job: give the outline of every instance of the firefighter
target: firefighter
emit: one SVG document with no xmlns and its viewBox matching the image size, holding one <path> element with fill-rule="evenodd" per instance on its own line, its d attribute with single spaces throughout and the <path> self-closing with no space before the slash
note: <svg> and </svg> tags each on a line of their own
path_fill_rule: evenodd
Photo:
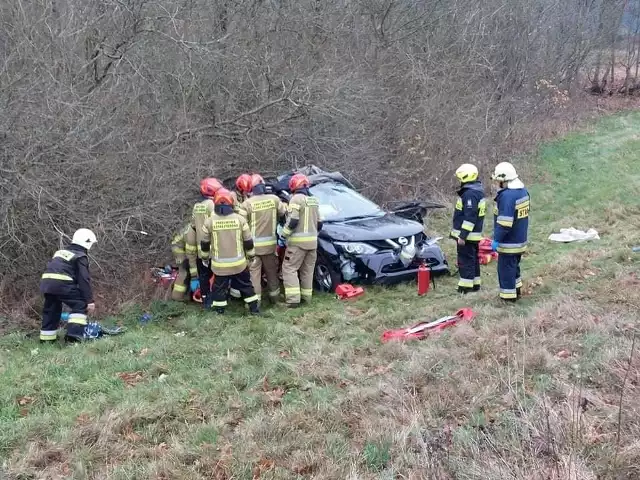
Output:
<svg viewBox="0 0 640 480">
<path fill-rule="evenodd" d="M 250 195 L 253 187 L 252 184 L 252 176 L 246 173 L 237 177 L 235 184 L 235 189 L 232 193 L 234 200 L 234 211 L 241 214 L 246 216 L 242 210 L 242 206 L 244 202 Z"/>
<path fill-rule="evenodd" d="M 251 176 L 252 182 L 251 196 L 247 197 L 240 209 L 244 211 L 253 237 L 256 254 L 255 258 L 250 265 L 251 280 L 255 291 L 260 299 L 262 288 L 262 271 L 266 275 L 269 298 L 273 304 L 277 302 L 280 293 L 279 284 L 279 260 L 276 254 L 277 240 L 276 231 L 279 219 L 283 218 L 286 213 L 286 205 L 275 195 L 266 193 L 266 188 L 263 178 L 259 175 L 255 174 Z"/>
<path fill-rule="evenodd" d="M 196 244 L 197 252 L 196 267 L 198 274 L 198 286 L 192 281 L 192 289 L 199 287 L 204 304 L 210 289 L 210 284 L 212 273 L 209 263 L 209 258 L 208 253 L 203 252 L 200 247 L 203 236 L 202 228 L 206 220 L 214 211 L 214 204 L 213 199 L 217 191 L 223 187 L 220 181 L 215 178 L 210 177 L 203 179 L 200 183 L 200 192 L 203 198 L 195 204 L 192 210 L 192 224 L 196 233 Z"/>
<path fill-rule="evenodd" d="M 289 181 L 289 188 L 292 194 L 289 204 L 289 215 L 282 232 L 283 238 L 287 243 L 282 269 L 282 273 L 287 307 L 298 307 L 301 300 L 310 301 L 313 293 L 313 276 L 317 255 L 317 235 L 322 226 L 319 220 L 319 204 L 316 198 L 312 197 L 309 190 L 310 182 L 304 174 L 294 174 Z"/>
<path fill-rule="evenodd" d="M 514 302 L 521 296 L 522 281 L 520 271 L 521 258 L 527 247 L 530 205 L 530 196 L 513 165 L 507 162 L 496 165 L 492 179 L 498 182 L 499 188 L 495 201 L 494 216 L 494 238 L 492 244 L 493 249 L 498 252 L 498 274 L 500 289 L 500 298 L 506 301 Z"/>
<path fill-rule="evenodd" d="M 231 193 L 225 189 L 219 189 L 214 199 L 215 206 L 213 215 L 208 218 L 203 228 L 203 239 L 201 243 L 202 250 L 208 254 L 213 246 L 211 257 L 211 266 L 215 277 L 211 294 L 206 298 L 205 308 L 214 308 L 217 313 L 223 314 L 227 305 L 227 295 L 232 282 L 236 285 L 249 309 L 252 314 L 259 314 L 258 298 L 252 285 L 247 260 L 255 257 L 254 244 L 249 226 L 244 218 L 233 211 L 234 199 Z"/>
<path fill-rule="evenodd" d="M 198 287 L 199 282 L 196 280 L 198 276 L 197 263 L 197 254 L 196 231 L 192 224 L 188 223 L 174 238 L 172 242 L 172 250 L 178 270 L 178 275 L 174 283 L 172 294 L 172 299 L 178 301 L 183 301 L 189 298 L 188 290 L 196 290 L 191 287 Z"/>
<path fill-rule="evenodd" d="M 479 243 L 482 238 L 483 225 L 486 212 L 486 205 L 482 183 L 478 179 L 478 168 L 471 164 L 463 164 L 454 173 L 461 183 L 453 217 L 453 227 L 450 236 L 457 241 L 457 260 L 459 271 L 458 291 L 464 294 L 473 291 L 478 291 L 481 287 L 481 276 L 479 254 Z"/>
<path fill-rule="evenodd" d="M 95 234 L 89 229 L 81 228 L 74 233 L 71 244 L 67 248 L 56 251 L 47 265 L 46 270 L 41 277 L 40 290 L 44 297 L 44 305 L 42 315 L 42 327 L 40 333 L 40 342 L 45 343 L 57 341 L 57 332 L 60 322 L 63 304 L 67 305 L 71 311 L 69 317 L 65 339 L 69 341 L 81 340 L 84 336 L 84 330 L 87 323 L 87 315 L 95 312 L 95 305 L 92 290 L 87 253 L 97 241 Z"/>
</svg>

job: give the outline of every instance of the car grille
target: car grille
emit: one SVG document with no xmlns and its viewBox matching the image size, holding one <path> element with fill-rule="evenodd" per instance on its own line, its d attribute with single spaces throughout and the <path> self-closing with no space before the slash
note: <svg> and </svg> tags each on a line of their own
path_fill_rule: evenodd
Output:
<svg viewBox="0 0 640 480">
<path fill-rule="evenodd" d="M 393 249 L 392 245 L 385 240 L 376 240 L 372 241 L 365 242 L 381 250 L 391 250 Z M 424 233 L 421 232 L 413 236 L 414 240 L 416 247 L 425 240 L 426 236 Z M 391 240 L 396 243 L 398 243 L 398 238 L 392 238 Z M 411 243 L 411 236 L 408 236 L 407 238 Z"/>
</svg>

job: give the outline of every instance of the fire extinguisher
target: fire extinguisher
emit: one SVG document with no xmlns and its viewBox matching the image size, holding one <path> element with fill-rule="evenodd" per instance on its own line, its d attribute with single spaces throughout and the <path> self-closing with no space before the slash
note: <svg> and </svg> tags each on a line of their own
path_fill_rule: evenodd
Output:
<svg viewBox="0 0 640 480">
<path fill-rule="evenodd" d="M 431 272 L 430 268 L 424 262 L 419 266 L 417 275 L 418 275 L 417 287 L 418 291 L 418 295 L 421 296 L 425 294 L 429 291 L 431 280 Z"/>
</svg>

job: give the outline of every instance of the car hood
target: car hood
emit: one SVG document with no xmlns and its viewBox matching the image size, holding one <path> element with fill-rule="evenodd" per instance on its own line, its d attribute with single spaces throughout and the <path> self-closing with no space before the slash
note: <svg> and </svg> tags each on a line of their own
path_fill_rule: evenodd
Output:
<svg viewBox="0 0 640 480">
<path fill-rule="evenodd" d="M 391 214 L 385 214 L 384 216 L 367 218 L 367 219 L 350 220 L 345 222 L 324 222 L 319 236 L 338 241 L 370 241 L 392 239 L 414 235 L 423 231 L 423 227 L 420 223 L 413 221 Z"/>
</svg>

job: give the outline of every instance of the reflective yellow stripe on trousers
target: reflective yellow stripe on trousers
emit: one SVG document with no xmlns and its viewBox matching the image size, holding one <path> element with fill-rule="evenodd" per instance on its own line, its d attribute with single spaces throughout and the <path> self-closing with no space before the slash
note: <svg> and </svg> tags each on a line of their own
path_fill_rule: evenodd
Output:
<svg viewBox="0 0 640 480">
<path fill-rule="evenodd" d="M 66 281 L 73 281 L 73 278 L 69 276 L 64 274 L 50 273 L 44 273 L 41 278 L 44 279 L 48 279 Z"/>
</svg>

